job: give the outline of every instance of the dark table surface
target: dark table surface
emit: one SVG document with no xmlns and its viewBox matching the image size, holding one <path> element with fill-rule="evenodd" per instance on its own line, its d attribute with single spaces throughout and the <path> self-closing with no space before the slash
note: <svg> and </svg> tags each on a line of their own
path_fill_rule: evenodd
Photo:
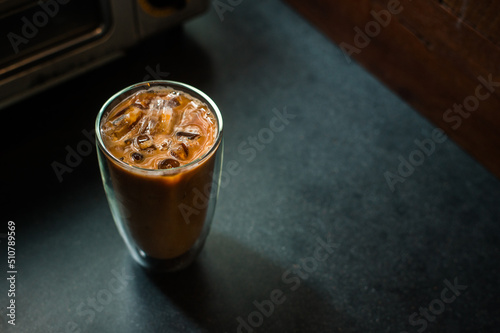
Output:
<svg viewBox="0 0 500 333">
<path fill-rule="evenodd" d="M 452 141 L 433 136 L 434 127 L 356 63 L 348 63 L 340 50 L 300 16 L 280 1 L 244 1 L 220 20 L 214 9 L 184 25 L 183 31 L 165 34 L 130 51 L 125 57 L 3 110 L 4 149 L 2 156 L 2 232 L 6 234 L 8 220 L 16 222 L 16 326 L 7 325 L 8 286 L 5 276 L 0 283 L 0 332 L 455 332 L 492 332 L 500 330 L 499 276 L 500 248 L 500 182 Z M 86 130 L 91 132 L 98 109 L 114 92 L 145 78 L 151 69 L 159 69 L 163 78 L 189 83 L 208 93 L 222 109 L 225 123 L 225 175 L 211 232 L 199 259 L 186 271 L 165 276 L 149 274 L 132 261 L 114 225 L 103 190 L 94 147 L 89 148 Z M 53 162 L 67 165 L 68 149 L 85 152 L 71 162 L 71 170 L 57 177 Z M 288 115 L 281 130 L 269 131 L 275 112 Z M 7 240 L 1 240 L 3 276 L 7 275 Z M 229 174 L 228 165 L 237 166 L 237 173 Z"/>
</svg>

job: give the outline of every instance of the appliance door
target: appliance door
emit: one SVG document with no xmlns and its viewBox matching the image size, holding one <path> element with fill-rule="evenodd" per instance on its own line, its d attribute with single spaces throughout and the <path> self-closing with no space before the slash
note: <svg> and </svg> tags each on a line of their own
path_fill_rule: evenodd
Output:
<svg viewBox="0 0 500 333">
<path fill-rule="evenodd" d="M 73 48 L 93 40 L 106 32 L 110 25 L 109 15 L 107 15 L 107 1 L 97 0 L 0 0 L 0 31 L 3 35 L 0 39 L 0 78 L 10 76 L 31 66 L 35 66 L 40 62 L 55 56 L 59 53 L 68 51 Z"/>
</svg>

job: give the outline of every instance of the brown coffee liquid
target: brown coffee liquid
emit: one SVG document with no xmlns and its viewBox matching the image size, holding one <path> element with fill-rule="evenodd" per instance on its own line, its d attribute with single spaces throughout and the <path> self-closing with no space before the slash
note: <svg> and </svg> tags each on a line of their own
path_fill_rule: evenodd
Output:
<svg viewBox="0 0 500 333">
<path fill-rule="evenodd" d="M 137 247 L 148 256 L 159 259 L 169 259 L 178 257 L 188 251 L 199 238 L 204 226 L 212 184 L 215 158 L 215 152 L 193 167 L 179 168 L 179 172 L 153 173 L 140 169 L 170 169 L 182 166 L 204 157 L 216 143 L 218 126 L 215 116 L 206 104 L 186 93 L 169 88 L 160 88 L 156 87 L 138 92 L 117 105 L 101 122 L 101 135 L 106 149 L 121 162 L 107 158 L 107 163 L 117 202 L 126 227 Z M 126 167 L 126 163 L 134 168 Z"/>
</svg>

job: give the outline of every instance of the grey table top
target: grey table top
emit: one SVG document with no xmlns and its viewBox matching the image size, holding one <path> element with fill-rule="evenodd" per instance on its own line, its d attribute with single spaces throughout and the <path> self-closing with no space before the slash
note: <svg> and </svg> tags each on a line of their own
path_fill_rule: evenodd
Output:
<svg viewBox="0 0 500 333">
<path fill-rule="evenodd" d="M 500 182 L 477 162 L 356 63 L 348 63 L 339 48 L 286 5 L 278 1 L 242 2 L 220 18 L 212 7 L 208 13 L 185 24 L 184 30 L 158 37 L 131 51 L 127 56 L 4 110 L 4 180 L 3 233 L 9 220 L 16 222 L 16 326 L 7 324 L 8 281 L 0 282 L 0 332 L 445 332 L 498 332 L 500 321 L 499 291 L 500 231 Z M 146 273 L 132 261 L 114 225 L 102 187 L 94 146 L 87 144 L 97 111 L 109 96 L 128 85 L 143 80 L 152 71 L 162 78 L 190 83 L 209 94 L 221 108 L 225 123 L 225 173 L 212 229 L 203 252 L 193 266 L 180 273 L 161 276 Z M 53 162 L 68 166 L 70 170 L 57 177 Z M 7 239 L 1 240 L 3 268 L 6 272 Z M 80 158 L 65 160 L 70 150 L 81 151 Z M 32 119 L 27 122 L 22 113 L 28 111 Z"/>
</svg>

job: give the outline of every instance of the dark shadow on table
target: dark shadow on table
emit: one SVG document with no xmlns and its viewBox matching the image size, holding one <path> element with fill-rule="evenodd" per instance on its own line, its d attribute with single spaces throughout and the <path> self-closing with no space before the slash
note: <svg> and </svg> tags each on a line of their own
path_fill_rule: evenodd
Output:
<svg viewBox="0 0 500 333">
<path fill-rule="evenodd" d="M 290 273 L 285 280 L 282 275 L 291 267 L 282 267 L 259 255 L 235 240 L 220 234 L 211 234 L 206 246 L 201 255 L 193 265 L 181 272 L 166 274 L 152 274 L 132 263 L 134 273 L 139 277 L 135 282 L 138 302 L 147 303 L 137 305 L 151 310 L 148 314 L 149 318 L 142 318 L 145 322 L 155 323 L 154 328 L 158 330 L 177 328 L 176 324 L 172 322 L 170 312 L 180 311 L 208 331 L 213 332 L 303 332 L 308 331 L 353 332 L 354 320 L 335 310 L 329 295 L 321 295 L 309 287 L 307 280 L 303 280 L 297 289 L 291 290 L 295 284 L 288 281 L 294 275 Z M 150 292 L 151 284 L 162 294 L 161 301 L 156 298 L 147 300 L 140 297 L 146 288 Z M 281 303 L 270 305 L 272 291 L 282 295 L 276 298 Z"/>
</svg>

